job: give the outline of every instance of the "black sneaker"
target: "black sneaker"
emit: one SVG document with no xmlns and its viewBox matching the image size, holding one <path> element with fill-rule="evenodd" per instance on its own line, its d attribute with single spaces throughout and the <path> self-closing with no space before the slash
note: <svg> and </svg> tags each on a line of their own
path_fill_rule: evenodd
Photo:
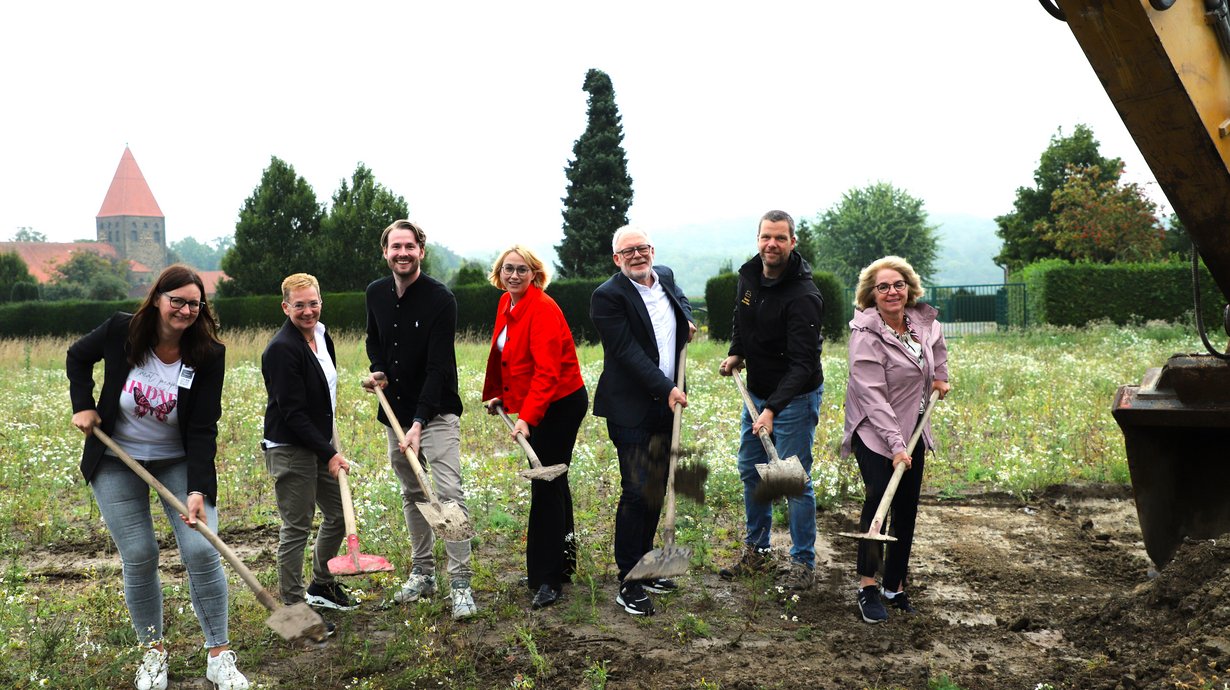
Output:
<svg viewBox="0 0 1230 690">
<path fill-rule="evenodd" d="M 313 581 L 307 589 L 305 600 L 311 607 L 341 610 L 352 610 L 357 608 L 348 595 L 342 583 L 336 582 L 323 584 Z"/>
<path fill-rule="evenodd" d="M 656 594 L 667 594 L 675 592 L 679 587 L 673 580 L 665 578 L 656 578 L 642 581 L 643 588 L 648 592 Z"/>
<path fill-rule="evenodd" d="M 858 590 L 857 600 L 861 616 L 865 623 L 874 624 L 884 622 L 889 618 L 881 599 L 877 585 L 872 584 Z"/>
<path fill-rule="evenodd" d="M 615 601 L 628 613 L 635 616 L 646 615 L 652 615 L 654 611 L 652 602 L 646 593 L 643 584 L 638 581 L 623 583 Z"/>
<path fill-rule="evenodd" d="M 562 589 L 553 588 L 549 585 L 544 583 L 540 587 L 533 598 L 531 608 L 536 610 L 541 609 L 554 604 L 560 599 L 562 593 Z"/>
<path fill-rule="evenodd" d="M 896 609 L 907 615 L 913 615 L 919 612 L 913 607 L 906 594 L 903 590 L 892 597 L 882 597 L 888 606 Z"/>
</svg>

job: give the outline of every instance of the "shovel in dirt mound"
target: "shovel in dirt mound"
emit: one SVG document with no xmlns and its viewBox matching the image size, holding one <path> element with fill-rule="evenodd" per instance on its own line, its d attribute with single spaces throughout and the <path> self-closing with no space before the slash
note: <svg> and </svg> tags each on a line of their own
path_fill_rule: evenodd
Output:
<svg viewBox="0 0 1230 690">
<path fill-rule="evenodd" d="M 768 430 L 761 428 L 758 436 L 769 459 L 769 463 L 760 463 L 754 466 L 761 478 L 754 495 L 757 501 L 766 503 L 780 497 L 801 495 L 805 492 L 808 476 L 797 456 L 791 456 L 783 460 L 779 457 Z M 752 420 L 756 420 L 759 414 L 739 372 L 736 368 L 732 374 Z"/>
<path fill-rule="evenodd" d="M 674 485 L 676 466 L 678 462 L 681 430 L 682 404 L 675 404 L 673 418 L 666 491 L 666 513 L 662 531 L 663 548 L 648 551 L 625 576 L 625 581 L 642 580 L 676 577 L 686 574 L 692 554 L 691 548 L 675 546 L 675 524 L 676 502 Z M 686 345 L 680 355 L 677 367 L 677 385 L 682 391 L 684 384 L 684 366 L 686 358 Z"/>
<path fill-rule="evenodd" d="M 895 468 L 874 516 L 866 532 L 861 533 L 839 532 L 839 536 L 863 540 L 869 540 L 890 542 L 897 541 L 897 538 L 881 532 L 886 517 L 897 488 L 906 468 L 904 463 L 899 463 Z M 924 428 L 939 397 L 939 391 L 932 391 L 930 398 L 922 416 L 907 445 L 906 452 L 911 457 Z"/>
<path fill-rule="evenodd" d="M 517 474 L 524 479 L 531 480 L 551 481 L 567 472 L 569 466 L 565 463 L 548 466 L 543 466 L 535 451 L 522 433 L 516 433 L 516 439 L 529 459 L 532 468 L 520 470 Z M 515 424 L 505 411 L 502 405 L 496 404 L 494 408 L 510 430 L 515 431 Z"/>
<path fill-rule="evenodd" d="M 194 527 L 235 570 L 261 603 L 271 614 L 266 621 L 267 625 L 284 639 L 290 641 L 305 639 L 320 643 L 327 640 L 325 625 L 320 615 L 303 602 L 288 606 L 283 605 L 266 589 L 261 585 L 254 574 L 243 563 L 235 552 L 228 546 L 201 520 L 197 520 Z M 164 501 L 182 515 L 189 515 L 188 507 L 142 466 L 134 460 L 105 433 L 96 426 L 92 433 L 135 473 L 155 490 Z"/>
<path fill-rule="evenodd" d="M 419 461 L 416 453 L 407 453 L 406 456 L 414 472 L 418 482 L 428 501 L 415 503 L 431 527 L 436 536 L 446 541 L 464 541 L 473 537 L 475 533 L 459 504 L 451 500 L 442 502 L 438 500 L 431 488 L 427 477 Z M 405 434 L 381 387 L 377 386 L 374 391 L 399 441 L 405 443 Z"/>
</svg>

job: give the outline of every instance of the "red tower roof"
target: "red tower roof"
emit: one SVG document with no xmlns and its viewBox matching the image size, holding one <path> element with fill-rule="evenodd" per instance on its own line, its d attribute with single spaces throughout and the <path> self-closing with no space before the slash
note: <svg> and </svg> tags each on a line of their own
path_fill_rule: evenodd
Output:
<svg viewBox="0 0 1230 690">
<path fill-rule="evenodd" d="M 115 175 L 97 217 L 131 216 L 146 217 L 164 217 L 129 148 L 126 146 Z"/>
</svg>

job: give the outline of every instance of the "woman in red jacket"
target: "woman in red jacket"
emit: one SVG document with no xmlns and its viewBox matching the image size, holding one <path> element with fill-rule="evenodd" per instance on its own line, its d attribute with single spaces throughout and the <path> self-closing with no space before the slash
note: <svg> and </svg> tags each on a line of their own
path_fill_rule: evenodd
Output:
<svg viewBox="0 0 1230 690">
<path fill-rule="evenodd" d="M 499 303 L 483 391 L 489 413 L 495 414 L 495 404 L 500 404 L 510 413 L 518 413 L 514 434 L 525 435 L 544 466 L 570 462 L 578 430 L 588 410 L 588 395 L 581 376 L 572 335 L 559 306 L 543 291 L 550 280 L 543 262 L 529 249 L 516 244 L 501 255 L 493 265 L 489 278 L 491 284 L 505 291 Z M 527 585 L 535 593 L 531 607 L 537 609 L 554 604 L 560 597 L 563 583 L 570 579 L 575 563 L 572 501 L 566 473 L 551 481 L 532 480 L 526 551 Z"/>
</svg>

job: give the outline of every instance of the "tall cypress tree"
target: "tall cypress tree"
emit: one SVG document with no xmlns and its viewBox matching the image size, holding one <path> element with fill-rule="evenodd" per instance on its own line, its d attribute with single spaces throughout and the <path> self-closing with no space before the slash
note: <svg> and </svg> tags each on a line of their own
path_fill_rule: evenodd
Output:
<svg viewBox="0 0 1230 690">
<path fill-rule="evenodd" d="M 633 198 L 632 180 L 628 173 L 626 155 L 622 146 L 623 132 L 610 76 L 600 70 L 589 69 L 583 87 L 588 94 L 588 123 L 585 131 L 574 145 L 572 158 L 565 170 L 569 182 L 562 212 L 564 239 L 557 247 L 559 277 L 564 278 L 601 277 L 614 271 L 610 256 L 610 239 L 615 230 L 628 223 L 627 213 Z"/>
</svg>

